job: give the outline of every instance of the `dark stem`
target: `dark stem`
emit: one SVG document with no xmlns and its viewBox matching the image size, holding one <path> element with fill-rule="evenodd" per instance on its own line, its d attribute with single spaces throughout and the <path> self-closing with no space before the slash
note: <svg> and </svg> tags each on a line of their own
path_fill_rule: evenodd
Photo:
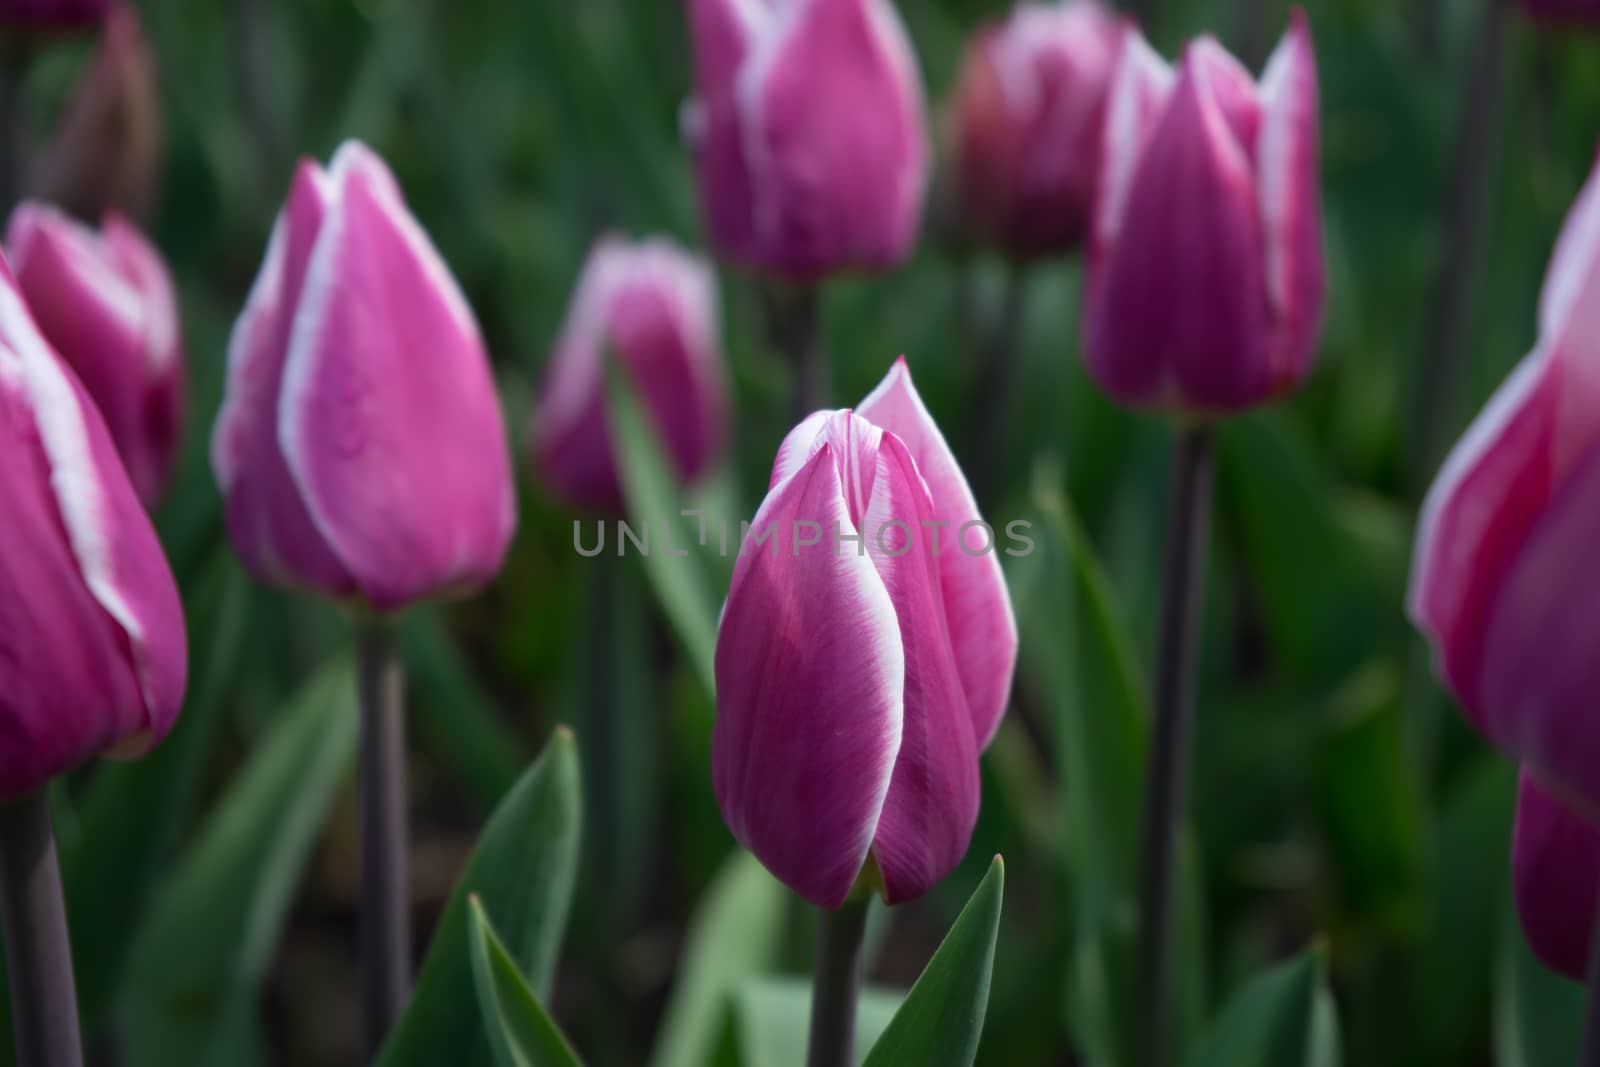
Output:
<svg viewBox="0 0 1600 1067">
<path fill-rule="evenodd" d="M 394 635 L 385 623 L 370 620 L 360 625 L 359 650 L 361 721 L 360 770 L 362 862 L 359 925 L 364 1039 L 369 1058 L 375 1055 L 400 1015 L 409 992 L 411 960 L 408 893 L 405 740 L 402 669 L 395 650 Z"/>
<path fill-rule="evenodd" d="M 1125 0 L 1123 6 L 1133 17 L 1138 22 L 1146 36 L 1152 36 L 1156 29 L 1156 23 L 1160 17 L 1160 11 L 1159 0 Z"/>
<path fill-rule="evenodd" d="M 1172 1057 L 1175 1008 L 1176 872 L 1179 828 L 1182 822 L 1189 780 L 1194 712 L 1194 675 L 1212 497 L 1212 431 L 1208 426 L 1182 429 L 1177 444 L 1157 682 L 1154 731 L 1147 774 L 1143 827 L 1138 1003 L 1145 1016 L 1140 1031 L 1140 1067 L 1168 1067 Z"/>
<path fill-rule="evenodd" d="M 1450 188 L 1448 222 L 1441 252 L 1442 269 L 1434 294 L 1429 343 L 1424 349 L 1423 377 L 1419 383 L 1417 423 L 1419 436 L 1413 449 L 1413 484 L 1419 489 L 1430 481 L 1454 420 L 1461 384 L 1461 368 L 1473 307 L 1473 287 L 1479 272 L 1480 233 L 1485 216 L 1503 102 L 1502 72 L 1506 51 L 1507 4 L 1501 0 L 1486 0 L 1473 57 L 1462 94 L 1463 104 Z"/>
<path fill-rule="evenodd" d="M 1600 1067 L 1600 910 L 1597 910 L 1591 939 L 1582 1045 L 1579 1067 Z"/>
<path fill-rule="evenodd" d="M 870 895 L 863 895 L 847 901 L 838 911 L 820 910 L 818 916 L 810 1037 L 807 1060 L 808 1067 L 852 1067 L 856 1010 L 863 969 L 863 944 Z"/>
<path fill-rule="evenodd" d="M 272 96 L 273 72 L 272 40 L 268 18 L 269 10 L 263 0 L 234 0 L 231 39 L 234 60 L 235 88 L 247 130 L 253 139 L 258 184 L 276 186 L 282 155 Z"/>
<path fill-rule="evenodd" d="M 1259 70 L 1267 57 L 1271 32 L 1269 0 L 1241 0 L 1239 16 L 1240 20 L 1240 45 L 1239 56 L 1250 70 Z"/>
<path fill-rule="evenodd" d="M 82 1056 L 77 1003 L 62 886 L 51 823 L 47 790 L 43 787 L 31 794 L 0 804 L 0 919 L 3 923 L 17 1061 L 26 1067 L 82 1067 Z"/>
<path fill-rule="evenodd" d="M 791 411 L 793 421 L 797 422 L 825 405 L 828 391 L 826 355 L 822 345 L 820 288 L 813 283 L 774 289 L 769 292 L 769 326 L 774 344 L 789 362 L 792 374 Z"/>
<path fill-rule="evenodd" d="M 1008 266 L 999 312 L 990 324 L 983 342 L 974 348 L 973 387 L 977 413 L 971 457 L 972 487 L 980 505 L 993 506 L 992 494 L 999 488 L 996 484 L 1020 365 L 1020 340 L 1023 335 L 1029 274 L 1026 266 Z"/>
</svg>

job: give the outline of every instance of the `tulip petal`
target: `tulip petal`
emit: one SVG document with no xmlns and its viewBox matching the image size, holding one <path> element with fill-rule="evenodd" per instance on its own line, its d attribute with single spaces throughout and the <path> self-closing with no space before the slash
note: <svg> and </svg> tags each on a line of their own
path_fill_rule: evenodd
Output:
<svg viewBox="0 0 1600 1067">
<path fill-rule="evenodd" d="M 1120 233 L 1092 278 L 1086 329 L 1086 359 L 1095 378 L 1109 393 L 1132 405 L 1224 412 L 1254 404 L 1289 386 L 1269 363 L 1269 309 L 1264 293 L 1261 231 L 1252 166 L 1215 97 L 1211 65 L 1203 61 L 1204 51 L 1190 48 L 1163 117 L 1138 164 Z"/>
<path fill-rule="evenodd" d="M 1133 23 L 1124 25 L 1121 45 L 1107 101 L 1101 175 L 1094 227 L 1096 255 L 1104 251 L 1120 231 L 1140 159 L 1169 97 L 1175 76 L 1171 68 L 1151 47 Z"/>
<path fill-rule="evenodd" d="M 0 697 L 8 709 L 3 728 L 24 735 L 0 746 L 0 793 L 24 792 L 98 751 L 119 744 L 132 751 L 148 747 L 168 732 L 181 705 L 187 672 L 187 649 L 183 618 L 174 580 L 147 516 L 125 474 L 100 416 L 81 386 L 43 341 L 5 271 L 0 270 L 0 397 L 9 439 L 3 484 L 9 487 L 0 580 L 5 588 L 0 673 L 8 690 Z"/>
<path fill-rule="evenodd" d="M 245 565 L 263 581 L 307 586 L 337 596 L 355 592 L 354 579 L 311 520 L 285 462 L 278 436 L 279 404 L 289 337 L 311 253 L 325 214 L 330 193 L 328 177 L 315 162 L 303 161 L 296 174 L 286 207 L 275 223 L 264 261 L 230 338 L 224 399 L 213 431 L 211 455 L 213 471 L 226 499 L 226 520 L 230 539 Z"/>
<path fill-rule="evenodd" d="M 1600 896 L 1600 829 L 1561 803 L 1525 769 L 1520 778 L 1513 848 L 1513 883 L 1516 903 L 1524 934 L 1535 955 L 1549 968 L 1580 982 L 1585 978 Z"/>
<path fill-rule="evenodd" d="M 969 846 L 979 804 L 978 765 L 973 723 L 958 670 L 939 579 L 940 564 L 924 524 L 934 520 L 933 500 L 909 450 L 893 433 L 883 433 L 863 529 L 866 549 L 883 581 L 897 617 L 904 654 L 904 713 L 900 748 L 872 847 L 889 905 L 919 897 L 957 866 Z"/>
<path fill-rule="evenodd" d="M 978 505 L 955 457 L 914 386 L 903 356 L 857 410 L 861 416 L 901 439 L 932 494 L 933 521 L 944 524 L 937 560 L 944 608 L 979 751 L 988 747 L 1009 700 L 1018 645 L 1015 617 L 992 537 L 967 523 L 982 522 Z"/>
<path fill-rule="evenodd" d="M 1289 28 L 1267 63 L 1259 90 L 1265 111 L 1257 160 L 1262 222 L 1265 238 L 1267 293 L 1283 326 L 1279 347 L 1274 357 L 1280 376 L 1298 380 L 1312 359 L 1325 302 L 1326 272 L 1322 246 L 1319 148 L 1318 81 L 1308 22 L 1303 9 L 1292 12 Z"/>
<path fill-rule="evenodd" d="M 840 411 L 829 409 L 823 409 L 808 415 L 785 436 L 779 447 L 769 481 L 769 489 L 788 479 L 806 465 L 825 442 L 824 429 Z"/>
<path fill-rule="evenodd" d="M 765 545 L 751 541 L 739 558 L 719 628 L 715 662 L 718 710 L 712 745 L 713 784 L 721 811 L 734 836 L 795 892 L 820 907 L 837 908 L 848 895 L 871 847 L 901 743 L 905 660 L 893 603 L 871 560 L 850 550 L 834 551 L 827 535 L 835 529 L 853 533 L 834 450 L 828 445 L 771 492 L 754 519 L 753 530 L 772 533 Z M 812 531 L 796 525 L 817 522 L 821 543 L 806 548 Z"/>
<path fill-rule="evenodd" d="M 900 260 L 914 238 L 928 175 L 928 149 L 920 81 L 911 47 L 897 16 L 883 0 L 804 0 L 779 9 L 775 25 L 762 36 L 739 75 L 736 97 L 753 191 L 754 228 L 763 247 L 779 249 L 790 273 L 803 277 L 846 268 L 882 268 Z"/>
<path fill-rule="evenodd" d="M 1488 609 L 1478 686 L 1480 723 L 1493 741 L 1522 756 L 1529 766 L 1588 815 L 1600 819 L 1600 721 L 1594 714 L 1594 696 L 1600 692 L 1600 603 L 1580 577 L 1591 573 L 1595 545 L 1600 543 L 1600 449 L 1593 448 L 1533 522 Z"/>
<path fill-rule="evenodd" d="M 719 244 L 742 259 L 755 256 L 753 193 L 735 92 L 738 74 L 758 36 L 767 32 L 774 17 L 767 0 L 689 0 L 688 21 L 695 62 L 695 95 L 684 106 L 682 118 L 683 133 L 693 152 L 699 177 L 698 190 L 707 226 Z"/>
<path fill-rule="evenodd" d="M 278 429 L 283 456 L 316 526 L 374 606 L 385 611 L 420 597 L 478 587 L 498 570 L 515 522 L 506 438 L 486 355 L 466 300 L 419 225 L 410 217 L 384 165 L 366 149 L 352 143 L 340 149 L 332 167 L 335 193 L 312 253 L 285 360 Z"/>
</svg>

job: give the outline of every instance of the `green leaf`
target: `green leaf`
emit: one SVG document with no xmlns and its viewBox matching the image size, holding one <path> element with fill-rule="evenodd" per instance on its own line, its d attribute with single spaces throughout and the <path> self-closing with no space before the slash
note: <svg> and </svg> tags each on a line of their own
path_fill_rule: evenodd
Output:
<svg viewBox="0 0 1600 1067">
<path fill-rule="evenodd" d="M 1200 1040 L 1186 1061 L 1187 1067 L 1338 1067 L 1340 1053 L 1337 1021 L 1332 998 L 1326 987 L 1321 950 L 1314 949 L 1252 978 L 1226 1004 L 1220 1016 Z"/>
<path fill-rule="evenodd" d="M 1584 1013 L 1585 987 L 1545 968 L 1529 947 L 1521 929 L 1511 897 L 1507 893 L 1501 926 L 1494 996 L 1494 1042 L 1496 1067 L 1541 1067 L 1579 1063 Z"/>
<path fill-rule="evenodd" d="M 176 1063 L 230 1067 L 259 1060 L 259 986 L 270 964 L 307 861 L 340 785 L 352 765 L 357 735 L 354 674 L 349 660 L 342 656 L 320 671 L 285 711 L 199 833 L 166 887 L 133 949 L 127 980 L 129 1062 L 136 1067 Z"/>
<path fill-rule="evenodd" d="M 804 1067 L 809 1037 L 812 986 L 808 980 L 795 978 L 755 978 L 743 984 L 735 993 L 731 1020 L 734 1031 L 732 1043 L 736 1051 L 738 1067 Z M 855 1063 L 864 1063 L 869 1051 L 887 1028 L 905 998 L 905 992 L 866 987 L 858 996 L 855 1035 Z"/>
<path fill-rule="evenodd" d="M 626 377 L 620 373 L 611 374 L 609 415 L 626 502 L 629 526 L 637 538 L 648 538 L 648 552 L 626 547 L 643 557 L 647 574 L 666 615 L 708 692 L 715 692 L 713 664 L 718 614 L 727 579 L 727 563 L 738 550 L 739 515 L 730 513 L 731 497 L 706 495 L 688 503 L 657 434 Z M 624 543 L 619 529 L 615 543 L 607 551 L 622 551 Z M 681 512 L 701 508 L 701 517 L 685 516 Z"/>
<path fill-rule="evenodd" d="M 499 1067 L 579 1067 L 580 1059 L 534 993 L 492 927 L 479 898 L 469 897 L 469 934 L 474 983 L 486 1033 Z"/>
<path fill-rule="evenodd" d="M 151 903 L 151 893 L 170 864 L 186 829 L 194 818 L 202 776 L 216 748 L 228 706 L 226 696 L 239 663 L 249 623 L 250 583 L 225 546 L 220 546 L 200 588 L 186 608 L 187 617 L 203 624 L 192 626 L 192 660 L 198 667 L 189 697 L 170 735 L 145 759 L 100 766 L 79 804 L 76 833 L 62 836 L 62 869 L 72 930 L 80 1008 L 87 1031 L 96 1032 L 110 1008 L 135 936 Z"/>
<path fill-rule="evenodd" d="M 744 980 L 775 965 L 782 946 L 788 892 L 748 852 L 735 851 L 716 877 L 690 925 L 674 985 L 651 1061 L 652 1067 L 702 1067 L 710 1060 L 733 992 Z"/>
<path fill-rule="evenodd" d="M 490 819 L 439 921 L 412 999 L 377 1061 L 383 1067 L 483 1064 L 491 1060 L 472 983 L 468 941 L 468 898 L 476 894 L 498 919 L 513 959 L 539 995 L 547 995 L 571 903 L 579 856 L 581 795 L 576 744 L 570 731 L 558 727 L 540 758 L 530 766 Z"/>
<path fill-rule="evenodd" d="M 950 1067 L 972 1064 L 976 1056 L 986 1013 L 1003 897 L 1004 862 L 996 855 L 991 867 L 866 1060 L 867 1067 L 916 1067 L 936 1063 Z"/>
</svg>

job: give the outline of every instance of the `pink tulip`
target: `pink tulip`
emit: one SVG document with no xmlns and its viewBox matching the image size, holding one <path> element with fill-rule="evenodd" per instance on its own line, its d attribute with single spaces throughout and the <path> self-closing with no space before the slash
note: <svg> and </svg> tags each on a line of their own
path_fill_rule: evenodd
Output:
<svg viewBox="0 0 1600 1067">
<path fill-rule="evenodd" d="M 950 113 L 956 192 L 964 225 L 974 234 L 1021 258 L 1069 251 L 1081 241 L 1087 226 L 1099 177 L 1106 103 L 1125 28 L 1096 0 L 1072 0 L 1060 5 L 1036 3 L 1018 5 L 1004 22 L 982 29 L 968 49 Z"/>
<path fill-rule="evenodd" d="M 736 566 L 719 629 L 715 661 L 718 711 L 713 740 L 713 787 L 732 834 L 795 892 L 821 907 L 839 907 L 871 859 L 890 904 L 918 897 L 954 868 L 968 847 L 979 804 L 978 756 L 995 734 L 1009 695 L 1018 637 L 1004 578 L 965 477 L 917 393 L 903 359 L 857 410 L 817 411 L 789 433 L 778 452 L 769 489 Z"/>
<path fill-rule="evenodd" d="M 848 269 L 884 269 L 904 259 L 915 240 L 929 171 L 922 88 L 913 50 L 889 0 L 687 0 L 695 64 L 695 94 L 684 109 L 684 126 L 697 166 L 702 207 L 712 237 L 726 255 L 750 266 L 805 281 Z"/>
<path fill-rule="evenodd" d="M 0 0 L 0 24 L 36 28 L 72 29 L 93 26 L 103 20 L 112 4 L 110 0 Z"/>
<path fill-rule="evenodd" d="M 119 3 L 107 17 L 99 44 L 76 84 L 63 116 L 28 172 L 28 188 L 32 195 L 63 207 L 82 217 L 100 217 L 114 208 L 142 219 L 147 215 L 157 187 L 163 155 L 163 118 L 155 60 L 133 7 Z"/>
<path fill-rule="evenodd" d="M 1410 614 L 1432 641 L 1440 673 L 1475 726 L 1591 817 L 1600 816 L 1600 730 L 1592 709 L 1600 687 L 1600 628 L 1589 613 L 1599 601 L 1589 583 L 1594 545 L 1600 543 L 1600 174 L 1596 170 L 1568 216 L 1547 275 L 1540 306 L 1538 344 L 1504 383 L 1449 456 L 1425 501 L 1418 533 L 1409 599 Z"/>
<path fill-rule="evenodd" d="M 1533 952 L 1553 971 L 1584 981 L 1600 896 L 1600 830 L 1563 804 L 1524 770 L 1520 780 L 1513 849 L 1513 879 L 1515 898 L 1523 931 Z"/>
<path fill-rule="evenodd" d="M 76 372 L 104 418 L 134 487 L 147 506 L 153 506 L 173 469 L 180 442 L 185 403 L 185 374 L 179 321 L 172 280 L 157 250 L 121 215 L 109 214 L 98 233 L 46 205 L 26 201 L 13 212 L 5 239 L 17 283 L 45 337 Z"/>
<path fill-rule="evenodd" d="M 1298 10 L 1258 84 L 1215 40 L 1203 37 L 1187 46 L 1176 77 L 1135 32 L 1128 33 L 1107 107 L 1102 182 L 1095 219 L 1085 317 L 1085 349 L 1088 369 L 1101 386 L 1124 404 L 1196 414 L 1224 414 L 1260 404 L 1295 388 L 1310 368 L 1323 311 L 1325 289 L 1318 168 L 1318 88 L 1310 34 L 1304 14 Z"/>
<path fill-rule="evenodd" d="M 660 238 L 633 244 L 609 237 L 596 244 L 582 273 L 548 366 L 533 420 L 532 452 L 540 477 L 558 496 L 575 507 L 619 513 L 624 501 L 608 424 L 608 356 L 614 356 L 638 396 L 681 480 L 692 481 L 712 463 L 724 438 L 727 418 L 724 360 L 718 338 L 718 310 L 714 275 L 702 261 Z"/>
<path fill-rule="evenodd" d="M 0 800 L 25 795 L 96 755 L 136 756 L 164 738 L 178 715 L 186 685 L 187 649 L 183 615 L 175 583 L 150 521 L 133 490 L 95 405 L 35 326 L 7 268 L 0 266 L 0 481 L 5 518 L 0 524 Z"/>
<path fill-rule="evenodd" d="M 515 508 L 506 435 L 490 369 L 473 314 L 447 267 L 407 208 L 395 179 L 380 159 L 360 143 L 346 142 L 327 169 L 303 160 L 272 235 L 266 258 L 230 342 L 226 396 L 214 430 L 211 460 L 226 501 L 227 530 L 244 563 L 264 581 L 308 588 L 333 597 L 359 596 L 383 612 L 424 597 L 470 591 L 498 572 L 514 528 Z"/>
</svg>

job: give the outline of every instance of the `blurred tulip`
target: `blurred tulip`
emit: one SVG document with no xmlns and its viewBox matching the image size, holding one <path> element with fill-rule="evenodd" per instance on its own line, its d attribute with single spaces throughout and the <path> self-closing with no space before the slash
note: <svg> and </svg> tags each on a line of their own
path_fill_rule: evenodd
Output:
<svg viewBox="0 0 1600 1067">
<path fill-rule="evenodd" d="M 1085 354 L 1092 377 L 1123 404 L 1195 414 L 1225 414 L 1265 402 L 1297 386 L 1309 370 L 1321 321 L 1325 294 L 1318 167 L 1318 87 L 1311 39 L 1304 14 L 1298 10 L 1258 84 L 1213 38 L 1200 38 L 1187 46 L 1176 77 L 1135 32 L 1128 33 L 1107 107 L 1102 181 L 1094 226 L 1085 319 Z"/>
<path fill-rule="evenodd" d="M 662 239 L 633 244 L 607 237 L 595 246 L 582 273 L 547 368 L 533 419 L 532 454 L 540 478 L 567 503 L 583 508 L 620 513 L 624 502 L 607 420 L 607 355 L 614 355 L 628 377 L 681 479 L 691 481 L 709 466 L 724 439 L 727 416 L 724 360 L 718 339 L 718 314 L 714 275 L 702 261 Z"/>
<path fill-rule="evenodd" d="M 984 28 L 969 47 L 949 114 L 956 190 L 963 224 L 970 232 L 1023 259 L 1068 251 L 1082 241 L 1100 172 L 1105 105 L 1125 28 L 1098 0 L 1071 0 L 1060 5 L 1037 3 L 1018 5 L 1005 22 Z"/>
<path fill-rule="evenodd" d="M 5 241 L 19 287 L 39 327 L 56 351 L 73 367 L 104 418 L 136 491 L 147 506 L 155 504 L 177 458 L 185 405 L 185 374 L 178 314 L 172 281 L 158 252 L 120 215 L 108 215 L 99 234 L 46 205 L 26 201 L 12 214 Z"/>
<path fill-rule="evenodd" d="M 1593 546 L 1600 543 L 1600 172 L 1595 170 L 1566 220 L 1541 296 L 1538 343 L 1493 397 L 1447 459 L 1425 501 L 1418 532 L 1409 601 L 1410 615 L 1432 640 L 1440 673 L 1470 718 L 1494 743 L 1510 751 L 1592 818 L 1600 816 L 1600 722 L 1592 713 L 1600 683 L 1600 627 L 1590 613 L 1600 601 L 1600 588 L 1591 582 Z"/>
<path fill-rule="evenodd" d="M 163 126 L 155 63 L 132 6 L 118 5 L 106 20 L 102 39 L 75 89 L 60 124 L 35 161 L 27 179 L 33 196 L 60 205 L 81 217 L 96 218 L 115 208 L 138 218 L 146 218 L 154 198 L 162 156 Z"/>
<path fill-rule="evenodd" d="M 821 907 L 836 908 L 846 899 L 870 857 L 890 904 L 918 897 L 953 869 L 968 848 L 979 804 L 978 755 L 994 735 L 1009 695 L 1017 644 L 1015 621 L 992 539 L 978 529 L 979 512 L 962 472 L 919 397 L 903 359 L 856 411 L 818 411 L 792 430 L 778 451 L 770 486 L 737 564 L 719 627 L 715 664 L 718 709 L 713 742 L 713 787 L 732 834 L 798 894 Z"/>
<path fill-rule="evenodd" d="M 695 94 L 684 109 L 684 129 L 696 158 L 702 207 L 712 237 L 726 255 L 744 264 L 798 280 L 809 280 L 847 269 L 883 269 L 906 257 L 917 233 L 929 169 L 922 88 L 914 52 L 889 0 L 687 0 L 695 64 Z"/>
<path fill-rule="evenodd" d="M 226 500 L 227 531 L 248 569 L 267 582 L 305 587 L 336 597 L 357 595 L 384 612 L 419 598 L 475 589 L 498 572 L 514 528 L 515 507 L 505 430 L 486 354 L 471 309 L 448 269 L 408 209 L 392 174 L 377 156 L 360 143 L 346 142 L 326 170 L 309 160 L 301 162 L 249 299 L 230 340 L 227 390 L 212 440 L 212 465 Z"/>
<path fill-rule="evenodd" d="M 1557 22 L 1600 22 L 1600 0 L 1521 0 L 1521 5 L 1526 12 L 1535 17 Z"/>
<path fill-rule="evenodd" d="M 1513 848 L 1513 879 L 1515 900 L 1525 937 L 1538 958 L 1551 969 L 1579 981 L 1585 980 L 1600 893 L 1600 830 L 1561 803 L 1525 770 L 1520 779 Z"/>
<path fill-rule="evenodd" d="M 152 526 L 127 477 L 94 403 L 35 327 L 7 268 L 0 267 L 0 432 L 0 489 L 6 518 L 0 525 L 0 800 L 24 795 L 96 755 L 136 756 L 166 736 L 178 713 L 186 684 L 187 650 L 183 614 L 174 580 Z"/>
<path fill-rule="evenodd" d="M 92 26 L 102 21 L 112 5 L 112 0 L 0 0 L 0 24 L 26 27 L 68 29 Z"/>
</svg>

